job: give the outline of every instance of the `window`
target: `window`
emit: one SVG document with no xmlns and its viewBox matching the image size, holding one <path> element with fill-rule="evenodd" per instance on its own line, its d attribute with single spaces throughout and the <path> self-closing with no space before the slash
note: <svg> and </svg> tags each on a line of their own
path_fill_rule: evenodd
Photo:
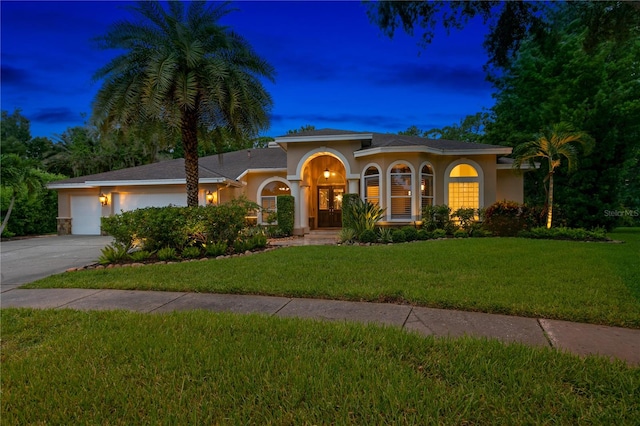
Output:
<svg viewBox="0 0 640 426">
<path fill-rule="evenodd" d="M 453 213 L 460 208 L 469 208 L 478 209 L 480 206 L 480 181 L 478 172 L 475 167 L 469 164 L 463 163 L 455 166 L 449 173 L 448 194 L 448 205 Z"/>
<path fill-rule="evenodd" d="M 264 223 L 268 222 L 268 217 L 277 211 L 277 204 L 276 200 L 278 195 L 290 195 L 290 189 L 288 185 L 280 181 L 274 181 L 267 184 L 262 190 L 260 196 L 261 199 L 260 204 L 262 208 L 262 222 Z"/>
<path fill-rule="evenodd" d="M 411 207 L 412 203 L 412 195 L 411 191 L 412 187 L 412 171 L 406 164 L 397 164 L 391 169 L 390 176 L 391 219 L 411 219 L 412 215 L 412 211 Z"/>
<path fill-rule="evenodd" d="M 425 207 L 434 205 L 434 177 L 433 168 L 427 164 L 422 167 L 421 174 L 421 184 L 420 188 L 421 192 L 421 210 Z"/>
<path fill-rule="evenodd" d="M 371 203 L 375 205 L 380 205 L 380 173 L 378 169 L 374 166 L 369 166 L 365 172 L 364 179 L 364 200 Z"/>
</svg>

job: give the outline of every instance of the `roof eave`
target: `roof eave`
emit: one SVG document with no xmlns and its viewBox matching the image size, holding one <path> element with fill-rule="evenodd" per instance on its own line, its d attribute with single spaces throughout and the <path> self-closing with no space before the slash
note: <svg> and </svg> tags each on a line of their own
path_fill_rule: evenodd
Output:
<svg viewBox="0 0 640 426">
<path fill-rule="evenodd" d="M 426 146 L 399 146 L 395 147 L 376 147 L 354 152 L 354 158 L 364 157 L 377 154 L 394 153 L 403 153 L 416 152 L 433 154 L 438 155 L 506 155 L 511 154 L 512 148 L 508 147 L 473 149 L 438 149 Z"/>
</svg>

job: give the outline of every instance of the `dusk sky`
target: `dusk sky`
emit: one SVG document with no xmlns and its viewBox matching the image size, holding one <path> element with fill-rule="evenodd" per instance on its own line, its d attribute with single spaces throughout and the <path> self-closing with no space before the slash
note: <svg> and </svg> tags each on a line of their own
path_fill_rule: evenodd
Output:
<svg viewBox="0 0 640 426">
<path fill-rule="evenodd" d="M 486 30 L 480 21 L 474 21 L 462 31 L 454 31 L 448 36 L 443 29 L 436 36 L 433 43 L 425 48 L 420 46 L 418 37 L 410 37 L 399 30 L 392 40 L 368 20 L 367 5 L 357 2 L 242 2 L 232 4 L 239 10 L 226 16 L 221 22 L 245 37 L 259 55 L 271 63 L 276 71 L 276 82 L 264 84 L 274 99 L 270 129 L 263 136 L 278 136 L 303 125 L 361 131 L 398 132 L 414 124 L 424 130 L 458 123 L 464 117 L 492 106 L 491 87 L 486 81 L 482 66 L 487 60 L 482 44 Z M 94 72 L 114 56 L 116 52 L 97 49 L 91 39 L 106 32 L 109 25 L 131 16 L 122 2 L 48 1 L 42 2 L 1 0 L 1 108 L 11 113 L 18 107 L 31 122 L 31 135 L 54 138 L 71 126 L 82 125 L 91 112 L 91 103 L 101 83 L 92 80 Z"/>
</svg>

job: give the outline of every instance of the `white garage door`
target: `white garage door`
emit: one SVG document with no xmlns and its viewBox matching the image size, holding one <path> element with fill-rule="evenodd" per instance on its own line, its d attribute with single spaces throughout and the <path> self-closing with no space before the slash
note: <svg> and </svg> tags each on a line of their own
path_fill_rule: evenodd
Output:
<svg viewBox="0 0 640 426">
<path fill-rule="evenodd" d="M 147 194 L 113 193 L 113 200 L 114 212 L 118 213 L 121 211 L 131 211 L 139 208 L 154 207 L 162 207 L 167 206 L 170 204 L 176 206 L 187 206 L 187 197 L 185 193 L 169 193 Z"/>
<path fill-rule="evenodd" d="M 101 205 L 97 196 L 92 195 L 90 196 L 71 196 L 72 235 L 100 235 L 100 225 Z"/>
</svg>

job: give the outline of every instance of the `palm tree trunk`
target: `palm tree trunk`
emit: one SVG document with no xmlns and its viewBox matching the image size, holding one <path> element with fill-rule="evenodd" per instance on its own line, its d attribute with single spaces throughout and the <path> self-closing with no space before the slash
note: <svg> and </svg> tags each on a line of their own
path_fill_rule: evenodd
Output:
<svg viewBox="0 0 640 426">
<path fill-rule="evenodd" d="M 547 229 L 550 229 L 552 224 L 552 220 L 553 200 L 553 172 L 552 170 L 549 174 L 549 184 L 548 203 L 547 224 Z"/>
<path fill-rule="evenodd" d="M 197 115 L 195 111 L 189 110 L 183 113 L 181 124 L 181 133 L 184 152 L 187 199 L 187 205 L 191 207 L 198 206 L 198 189 L 199 181 L 198 158 L 197 123 Z"/>
<path fill-rule="evenodd" d="M 9 207 L 0 227 L 0 234 L 2 234 L 8 222 L 10 215 L 11 215 L 15 200 L 15 194 L 14 194 L 11 199 Z"/>
</svg>

